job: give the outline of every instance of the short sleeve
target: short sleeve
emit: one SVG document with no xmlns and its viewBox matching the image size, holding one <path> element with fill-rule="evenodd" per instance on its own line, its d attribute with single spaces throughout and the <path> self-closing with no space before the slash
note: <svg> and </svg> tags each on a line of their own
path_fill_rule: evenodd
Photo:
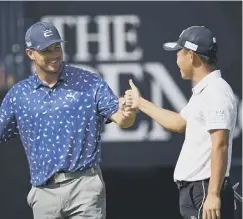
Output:
<svg viewBox="0 0 243 219">
<path fill-rule="evenodd" d="M 184 106 L 180 112 L 180 114 L 186 121 L 187 119 L 187 105 L 185 107 Z"/>
<path fill-rule="evenodd" d="M 104 80 L 105 79 L 101 78 L 97 92 L 97 98 L 96 96 L 98 111 L 104 118 L 105 120 L 106 123 L 112 115 L 119 109 L 119 104 L 118 97 L 114 94 L 112 90 L 109 86 Z"/>
<path fill-rule="evenodd" d="M 226 129 L 231 130 L 234 126 L 237 114 L 237 109 L 235 101 L 228 98 L 216 97 L 215 95 L 211 95 L 211 96 L 207 98 L 204 104 L 204 108 L 203 108 L 202 112 L 205 123 L 205 124 L 207 131 L 214 129 Z"/>
</svg>

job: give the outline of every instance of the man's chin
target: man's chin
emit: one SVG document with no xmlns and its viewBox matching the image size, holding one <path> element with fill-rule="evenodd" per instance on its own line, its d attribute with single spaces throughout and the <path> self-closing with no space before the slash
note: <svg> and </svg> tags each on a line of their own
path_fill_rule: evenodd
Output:
<svg viewBox="0 0 243 219">
<path fill-rule="evenodd" d="M 182 79 L 186 79 L 186 76 L 182 73 L 181 72 L 181 77 Z"/>
<path fill-rule="evenodd" d="M 50 74 L 54 75 L 60 73 L 62 66 L 62 64 L 61 64 L 55 68 L 50 68 L 50 66 L 47 70 L 48 74 Z"/>
<path fill-rule="evenodd" d="M 181 74 L 181 78 L 185 80 L 189 80 L 190 78 L 186 75 L 182 73 Z"/>
</svg>

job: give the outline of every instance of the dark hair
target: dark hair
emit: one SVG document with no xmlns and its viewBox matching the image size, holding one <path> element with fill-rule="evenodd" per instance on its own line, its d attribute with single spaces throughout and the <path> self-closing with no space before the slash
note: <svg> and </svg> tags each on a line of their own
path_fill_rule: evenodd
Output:
<svg viewBox="0 0 243 219">
<path fill-rule="evenodd" d="M 208 65 L 213 68 L 215 68 L 217 63 L 217 57 L 215 56 L 210 57 L 208 56 L 203 55 L 198 53 L 186 48 L 183 48 L 187 51 L 191 51 L 195 53 L 201 60 L 202 61 Z"/>
<path fill-rule="evenodd" d="M 210 57 L 203 55 L 197 53 L 198 57 L 205 63 L 212 67 L 215 67 L 217 63 L 217 57 L 216 56 L 214 57 Z"/>
</svg>

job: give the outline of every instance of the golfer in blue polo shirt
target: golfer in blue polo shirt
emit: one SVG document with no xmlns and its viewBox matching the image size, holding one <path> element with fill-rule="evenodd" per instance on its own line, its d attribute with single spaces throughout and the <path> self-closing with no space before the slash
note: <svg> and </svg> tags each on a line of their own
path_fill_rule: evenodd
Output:
<svg viewBox="0 0 243 219">
<path fill-rule="evenodd" d="M 33 210 L 34 219 L 105 219 L 106 212 L 105 187 L 99 165 L 101 161 L 101 133 L 104 124 L 113 121 L 122 128 L 130 127 L 134 123 L 136 111 L 125 107 L 123 98 L 118 99 L 104 80 L 97 74 L 75 67 L 63 62 L 63 54 L 61 44 L 62 40 L 55 26 L 50 23 L 42 22 L 37 22 L 27 30 L 25 38 L 27 55 L 34 64 L 36 70 L 34 75 L 25 80 L 19 82 L 10 89 L 3 101 L 0 110 L 0 142 L 5 142 L 19 134 L 28 159 L 32 187 L 27 198 L 29 204 Z"/>
</svg>

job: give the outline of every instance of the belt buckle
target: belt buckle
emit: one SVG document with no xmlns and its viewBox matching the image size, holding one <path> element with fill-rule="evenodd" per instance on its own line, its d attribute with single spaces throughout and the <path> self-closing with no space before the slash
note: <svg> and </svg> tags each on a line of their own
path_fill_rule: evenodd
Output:
<svg viewBox="0 0 243 219">
<path fill-rule="evenodd" d="M 63 181 L 67 178 L 66 177 L 65 173 L 56 173 L 54 176 L 54 182 L 57 183 L 61 181 Z"/>
</svg>

